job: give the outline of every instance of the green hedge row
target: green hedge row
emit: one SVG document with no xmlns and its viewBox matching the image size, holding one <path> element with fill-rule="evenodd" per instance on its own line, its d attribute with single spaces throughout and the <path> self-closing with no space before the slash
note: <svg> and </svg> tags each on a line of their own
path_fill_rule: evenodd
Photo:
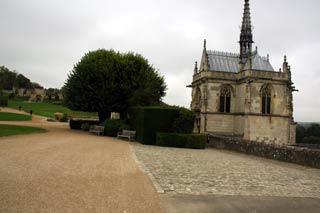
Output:
<svg viewBox="0 0 320 213">
<path fill-rule="evenodd" d="M 90 120 L 82 119 L 84 120 L 80 119 L 70 119 L 69 124 L 70 128 L 72 129 L 81 130 L 82 123 L 83 124 L 85 124 L 86 123 L 90 125 L 98 125 L 99 123 L 99 121 L 97 120 Z"/>
<path fill-rule="evenodd" d="M 129 110 L 129 122 L 131 127 L 136 130 L 137 140 L 138 141 L 144 144 L 155 145 L 156 143 L 156 133 L 159 132 L 184 133 L 192 133 L 194 124 L 194 120 L 195 116 L 193 112 L 187 109 L 182 107 L 170 106 L 151 106 L 147 107 L 134 107 Z"/>
<path fill-rule="evenodd" d="M 206 135 L 198 134 L 188 134 L 168 133 L 157 133 L 156 141 L 156 145 L 161 146 L 172 147 L 185 148 L 204 149 L 205 149 L 206 145 L 207 139 Z"/>
<path fill-rule="evenodd" d="M 145 107 L 138 107 L 136 108 L 132 108 L 129 113 L 130 115 L 130 124 L 136 131 L 136 140 L 144 144 L 152 145 L 156 145 L 156 132 L 172 132 L 173 130 L 172 126 L 175 119 L 179 114 L 178 110 L 169 108 Z"/>
<path fill-rule="evenodd" d="M 112 120 L 108 119 L 101 123 L 103 124 L 100 125 L 104 126 L 104 135 L 110 136 L 112 137 L 116 137 L 118 132 L 119 131 L 124 129 L 129 130 L 130 127 L 126 124 L 125 120 Z"/>
</svg>

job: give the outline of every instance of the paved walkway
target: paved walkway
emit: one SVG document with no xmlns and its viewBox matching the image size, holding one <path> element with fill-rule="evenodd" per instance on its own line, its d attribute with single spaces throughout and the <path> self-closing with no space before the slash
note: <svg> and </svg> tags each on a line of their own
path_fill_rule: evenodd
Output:
<svg viewBox="0 0 320 213">
<path fill-rule="evenodd" d="M 144 168 L 152 177 L 160 192 L 162 188 L 165 193 L 178 194 L 205 195 L 233 195 L 256 196 L 304 197 L 320 198 L 320 170 L 282 162 L 231 152 L 212 149 L 200 150 L 157 147 L 158 146 L 145 146 L 137 143 L 133 143 L 134 148 L 137 158 Z"/>
<path fill-rule="evenodd" d="M 111 138 L 92 135 L 86 132 L 69 130 L 68 124 L 48 122 L 42 117 L 34 115 L 32 122 L 4 122 L 7 123 L 34 126 L 45 128 L 50 132 L 36 134 L 4 137 L 0 137 L 0 212 L 164 212 L 163 207 L 168 213 L 181 212 L 237 212 L 320 212 L 320 170 L 236 153 L 211 149 L 201 150 L 180 149 L 151 146 L 146 146 L 136 143 L 130 143 Z M 139 167 L 141 167 L 150 178 L 146 177 Z M 155 190 L 162 192 L 159 197 Z"/>
<path fill-rule="evenodd" d="M 132 150 L 128 142 L 106 137 L 91 135 L 86 132 L 69 130 L 68 125 L 62 123 L 48 122 L 42 117 L 34 115 L 32 122 L 0 122 L 4 123 L 19 124 L 43 127 L 49 130 L 49 132 L 36 134 L 4 137 L 0 137 L 0 212 L 123 212 L 163 212 L 160 199 L 148 177 L 144 174 L 134 160 Z"/>
</svg>

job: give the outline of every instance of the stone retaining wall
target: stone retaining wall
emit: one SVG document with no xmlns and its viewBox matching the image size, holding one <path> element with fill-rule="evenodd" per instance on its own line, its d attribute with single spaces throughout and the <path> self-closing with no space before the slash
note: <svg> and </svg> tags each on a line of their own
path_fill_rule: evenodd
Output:
<svg viewBox="0 0 320 213">
<path fill-rule="evenodd" d="M 266 158 L 288 162 L 317 168 L 320 168 L 320 149 L 313 149 L 303 148 L 291 146 L 282 146 L 270 144 L 266 144 L 257 142 L 249 141 L 245 141 L 239 138 L 229 137 L 223 136 L 209 135 L 208 147 L 220 149 L 225 149 L 244 153 Z"/>
</svg>

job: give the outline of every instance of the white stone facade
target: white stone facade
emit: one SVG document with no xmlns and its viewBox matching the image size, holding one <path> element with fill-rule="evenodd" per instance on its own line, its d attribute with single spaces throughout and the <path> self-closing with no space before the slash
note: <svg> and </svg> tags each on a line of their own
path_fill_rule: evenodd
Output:
<svg viewBox="0 0 320 213">
<path fill-rule="evenodd" d="M 246 140 L 279 144 L 290 144 L 295 143 L 295 123 L 293 122 L 290 97 L 292 92 L 289 86 L 290 78 L 290 70 L 284 68 L 285 72 L 264 71 L 258 70 L 243 70 L 236 73 L 219 71 L 205 70 L 204 66 L 193 76 L 192 89 L 192 100 L 191 107 L 197 114 L 197 119 L 194 132 L 211 133 L 241 137 Z M 220 112 L 220 94 L 223 87 L 229 87 L 231 92 L 230 103 L 230 112 Z M 262 114 L 262 98 L 261 89 L 266 85 L 271 88 L 270 114 Z"/>
<path fill-rule="evenodd" d="M 199 70 L 196 62 L 192 84 L 192 98 L 191 109 L 196 112 L 197 116 L 195 123 L 195 132 L 216 134 L 219 135 L 228 135 L 241 138 L 245 140 L 282 145 L 295 144 L 295 137 L 296 125 L 293 119 L 292 91 L 295 91 L 291 78 L 291 71 L 285 57 L 282 69 L 279 71 L 274 71 L 269 61 L 269 57 L 260 57 L 256 48 L 255 52 L 251 50 L 252 39 L 249 7 L 249 1 L 245 0 L 245 6 L 244 21 L 243 23 L 240 44 L 241 54 L 226 53 L 213 51 L 207 51 L 205 41 Z M 243 45 L 247 48 L 243 50 Z"/>
</svg>

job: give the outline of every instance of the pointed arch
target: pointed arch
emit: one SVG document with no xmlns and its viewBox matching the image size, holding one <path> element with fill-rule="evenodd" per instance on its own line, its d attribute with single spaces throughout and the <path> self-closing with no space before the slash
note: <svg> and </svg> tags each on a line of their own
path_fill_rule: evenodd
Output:
<svg viewBox="0 0 320 213">
<path fill-rule="evenodd" d="M 201 109 L 201 101 L 202 97 L 201 95 L 201 91 L 199 87 L 197 87 L 196 90 L 194 97 L 194 109 L 199 110 Z"/>
<path fill-rule="evenodd" d="M 261 113 L 264 114 L 271 114 L 272 110 L 271 107 L 272 99 L 274 92 L 273 88 L 271 84 L 263 84 L 260 90 L 261 104 Z"/>
<path fill-rule="evenodd" d="M 231 99 L 233 91 L 233 89 L 230 85 L 226 84 L 224 85 L 222 85 L 220 89 L 220 99 L 219 110 L 220 112 L 229 113 L 231 112 Z"/>
</svg>

